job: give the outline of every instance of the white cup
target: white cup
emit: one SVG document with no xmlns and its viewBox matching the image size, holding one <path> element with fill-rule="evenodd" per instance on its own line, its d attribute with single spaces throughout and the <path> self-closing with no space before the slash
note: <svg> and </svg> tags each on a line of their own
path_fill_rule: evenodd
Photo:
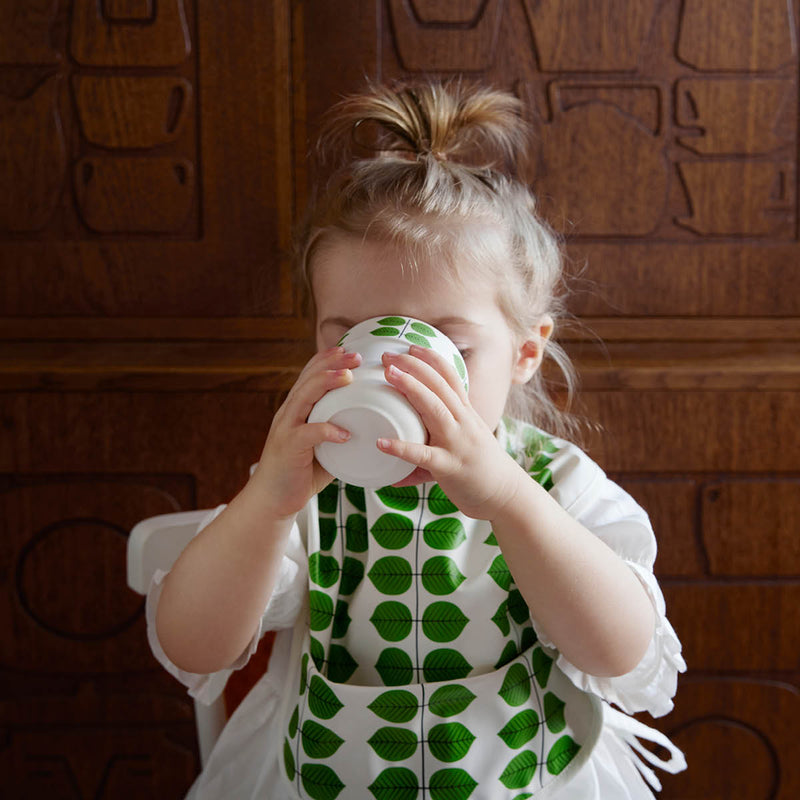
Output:
<svg viewBox="0 0 800 800">
<path fill-rule="evenodd" d="M 369 318 L 351 328 L 338 343 L 349 352 L 361 353 L 362 364 L 354 370 L 351 384 L 330 391 L 314 406 L 308 418 L 310 423 L 329 421 L 349 431 L 352 437 L 345 443 L 324 442 L 315 448 L 316 458 L 326 471 L 346 483 L 367 488 L 379 488 L 398 482 L 415 470 L 413 465 L 379 450 L 376 443 L 378 438 L 399 439 L 410 442 L 425 443 L 428 436 L 419 415 L 403 395 L 386 382 L 381 358 L 384 353 L 406 353 L 411 344 L 428 347 L 436 351 L 455 367 L 467 391 L 468 383 L 466 367 L 457 347 L 442 333 L 422 321 L 398 315 Z"/>
</svg>

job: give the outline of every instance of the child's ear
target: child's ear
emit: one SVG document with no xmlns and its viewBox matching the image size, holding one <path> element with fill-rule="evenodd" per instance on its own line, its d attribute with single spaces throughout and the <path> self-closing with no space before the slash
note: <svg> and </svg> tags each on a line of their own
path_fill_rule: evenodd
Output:
<svg viewBox="0 0 800 800">
<path fill-rule="evenodd" d="M 520 344 L 517 351 L 517 359 L 512 372 L 512 383 L 517 384 L 525 384 L 530 380 L 539 368 L 543 358 L 546 345 L 553 331 L 554 325 L 551 315 L 543 315 L 528 332 L 526 336 Z"/>
</svg>

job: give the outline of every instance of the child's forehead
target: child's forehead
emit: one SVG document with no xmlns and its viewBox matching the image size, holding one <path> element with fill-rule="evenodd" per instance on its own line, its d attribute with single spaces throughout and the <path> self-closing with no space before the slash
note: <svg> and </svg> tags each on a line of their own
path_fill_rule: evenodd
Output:
<svg viewBox="0 0 800 800">
<path fill-rule="evenodd" d="M 330 283 L 349 282 L 358 286 L 377 280 L 387 286 L 418 287 L 423 289 L 445 285 L 462 287 L 497 279 L 491 263 L 496 260 L 488 248 L 476 248 L 473 243 L 452 242 L 449 246 L 440 246 L 426 241 L 412 242 L 400 242 L 349 235 L 338 235 L 331 238 L 315 257 L 311 273 L 311 282 L 313 293 L 324 292 Z"/>
<path fill-rule="evenodd" d="M 476 271 L 473 276 L 430 262 L 410 265 L 397 258 L 388 258 L 385 254 L 375 253 L 375 258 L 354 258 L 348 249 L 331 253 L 316 266 L 312 282 L 317 322 L 320 326 L 327 320 L 334 320 L 341 326 L 345 320 L 352 324 L 374 316 L 392 314 L 401 314 L 425 320 L 432 324 L 446 320 L 450 322 L 458 318 L 466 320 L 474 319 L 478 308 L 496 304 L 496 286 L 488 277 Z"/>
<path fill-rule="evenodd" d="M 317 306 L 333 305 L 348 307 L 362 307 L 366 304 L 383 304 L 424 298 L 444 304 L 449 300 L 471 295 L 480 287 L 485 293 L 488 283 L 474 269 L 454 269 L 454 265 L 430 258 L 415 258 L 406 253 L 387 251 L 376 248 L 360 248 L 350 251 L 345 249 L 331 255 L 316 265 L 312 279 L 312 289 Z"/>
</svg>

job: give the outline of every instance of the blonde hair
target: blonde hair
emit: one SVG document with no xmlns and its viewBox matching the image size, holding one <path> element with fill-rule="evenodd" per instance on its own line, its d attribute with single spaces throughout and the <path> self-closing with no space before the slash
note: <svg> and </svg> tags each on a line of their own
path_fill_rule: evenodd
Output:
<svg viewBox="0 0 800 800">
<path fill-rule="evenodd" d="M 519 100 L 511 94 L 458 81 L 445 84 L 433 82 L 370 87 L 369 91 L 342 99 L 326 117 L 318 146 L 322 160 L 337 160 L 332 177 L 310 205 L 298 242 L 296 262 L 305 303 L 313 312 L 311 277 L 314 260 L 340 235 L 350 235 L 390 243 L 406 254 L 409 268 L 440 266 L 458 280 L 458 264 L 469 263 L 490 274 L 498 287 L 498 303 L 515 335 L 521 338 L 547 313 L 557 322 L 563 317 L 562 288 L 563 257 L 558 237 L 538 215 L 534 195 L 513 173 L 525 156 L 528 135 Z M 552 400 L 541 367 L 527 385 L 513 387 L 505 412 L 560 435 L 575 434 L 575 419 Z M 566 352 L 550 337 L 543 355 L 559 367 L 568 407 L 578 382 Z"/>
</svg>

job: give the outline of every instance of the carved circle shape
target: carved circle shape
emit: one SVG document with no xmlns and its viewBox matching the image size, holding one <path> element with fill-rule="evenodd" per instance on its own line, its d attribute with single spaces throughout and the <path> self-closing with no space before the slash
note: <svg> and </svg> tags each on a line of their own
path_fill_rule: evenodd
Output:
<svg viewBox="0 0 800 800">
<path fill-rule="evenodd" d="M 42 628 L 54 635 L 71 640 L 94 641 L 110 638 L 131 627 L 142 613 L 143 602 L 127 590 L 125 570 L 127 530 L 99 518 L 71 518 L 50 525 L 35 533 L 21 551 L 16 570 L 16 589 L 19 602 L 26 613 Z"/>
<path fill-rule="evenodd" d="M 742 798 L 749 800 L 775 800 L 780 780 L 780 763 L 775 746 L 763 731 L 742 720 L 715 715 L 692 720 L 670 732 L 670 739 L 687 754 L 688 770 L 673 776 L 663 775 L 664 791 L 671 796 L 680 797 L 684 796 Z M 765 713 L 764 723 L 767 728 L 770 720 Z"/>
</svg>

